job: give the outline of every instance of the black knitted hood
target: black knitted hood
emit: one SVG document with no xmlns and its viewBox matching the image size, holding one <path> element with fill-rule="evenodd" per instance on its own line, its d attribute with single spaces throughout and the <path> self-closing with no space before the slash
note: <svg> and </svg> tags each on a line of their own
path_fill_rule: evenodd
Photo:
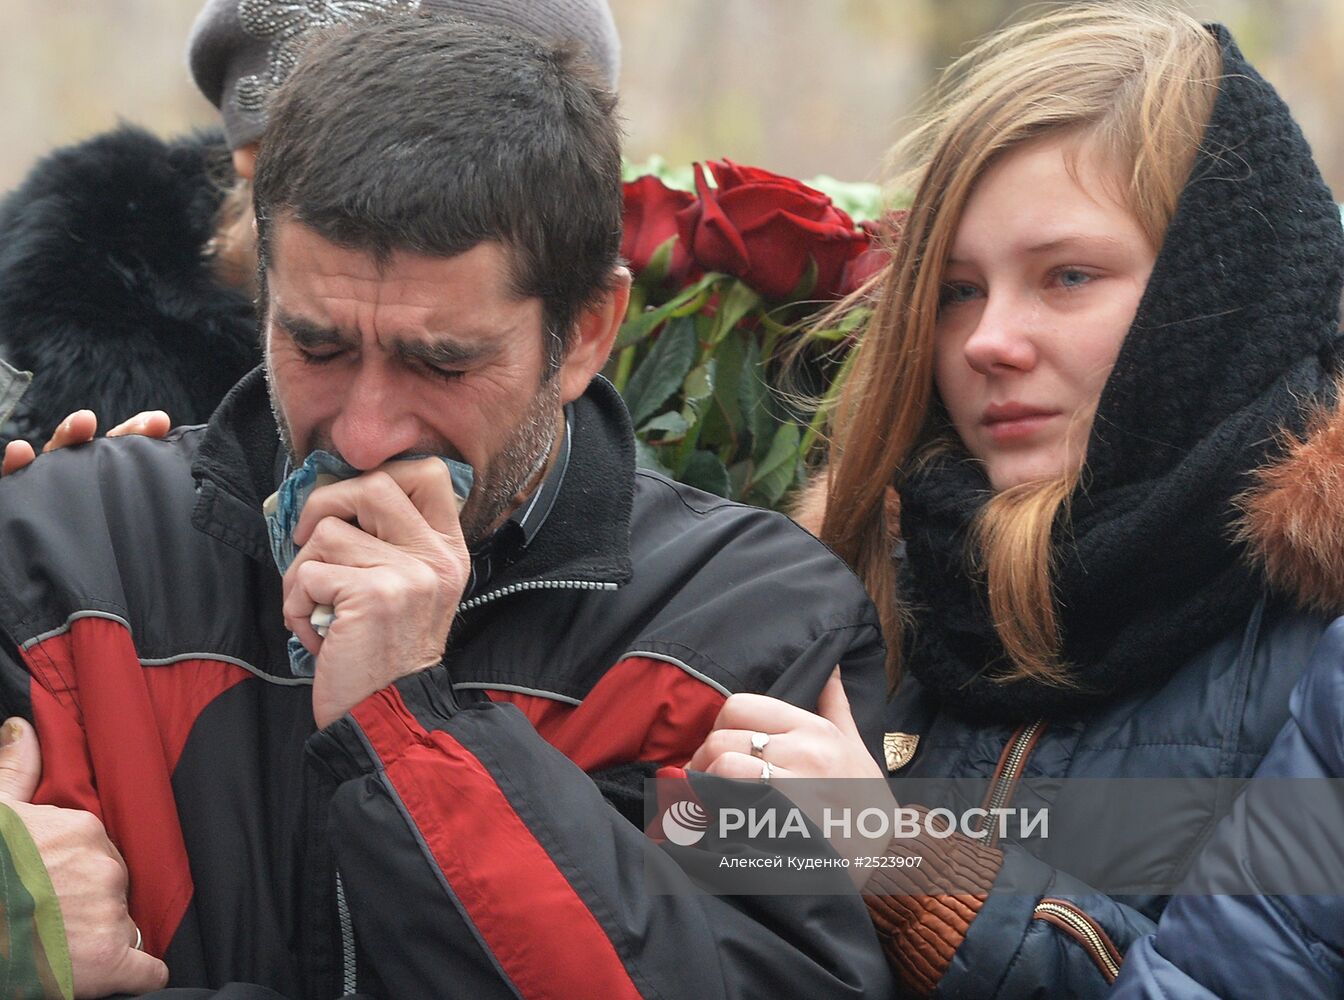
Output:
<svg viewBox="0 0 1344 1000">
<path fill-rule="evenodd" d="M 1302 134 L 1278 95 L 1246 62 L 1224 28 L 1210 28 L 1222 47 L 1224 73 L 1209 124 L 1134 320 L 1099 402 L 1081 483 L 1056 528 L 1056 589 L 1065 660 L 1079 686 L 1065 689 L 1029 680 L 1004 684 L 992 679 L 1007 663 L 990 621 L 983 581 L 967 571 L 965 556 L 971 522 L 991 492 L 981 466 L 954 454 L 934 460 L 900 484 L 902 534 L 908 547 L 902 582 L 904 596 L 918 610 L 907 659 L 911 670 L 952 709 L 984 718 L 1023 719 L 1083 710 L 1116 694 L 1165 680 L 1189 657 L 1243 621 L 1267 584 L 1236 538 L 1237 498 L 1253 486 L 1255 472 L 1281 460 L 1286 439 L 1302 433 L 1315 406 L 1333 403 L 1339 296 L 1344 280 L 1344 238 L 1338 208 L 1320 176 Z"/>
<path fill-rule="evenodd" d="M 1307 143 L 1285 104 L 1243 57 L 1223 26 L 1211 27 L 1223 47 L 1224 77 L 1197 159 L 1170 224 L 1140 306 L 1100 400 L 1087 456 L 1093 491 L 1148 480 L 1166 473 L 1225 422 L 1288 380 L 1314 387 L 1320 366 L 1311 363 L 1335 343 L 1341 287 L 1344 283 L 1344 238 L 1339 209 L 1319 173 Z"/>
</svg>

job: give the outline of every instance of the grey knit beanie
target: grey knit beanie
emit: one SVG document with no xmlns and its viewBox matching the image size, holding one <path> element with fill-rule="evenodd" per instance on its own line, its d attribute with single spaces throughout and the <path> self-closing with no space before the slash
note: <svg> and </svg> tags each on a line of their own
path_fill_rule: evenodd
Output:
<svg viewBox="0 0 1344 1000">
<path fill-rule="evenodd" d="M 375 15 L 418 12 L 459 17 L 485 24 L 498 24 L 558 42 L 575 41 L 586 52 L 612 90 L 616 89 L 621 47 L 607 0 L 207 0 L 191 31 L 187 55 L 191 72 L 201 92 L 221 111 L 227 141 L 234 150 L 258 139 L 264 130 L 266 100 L 296 64 L 305 37 L 313 31 Z"/>
</svg>

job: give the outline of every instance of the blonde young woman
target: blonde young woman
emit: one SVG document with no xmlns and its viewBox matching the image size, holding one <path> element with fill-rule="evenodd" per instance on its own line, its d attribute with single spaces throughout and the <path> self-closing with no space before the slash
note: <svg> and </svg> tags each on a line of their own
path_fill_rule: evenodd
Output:
<svg viewBox="0 0 1344 1000">
<path fill-rule="evenodd" d="M 1336 410 L 1337 310 L 1344 260 L 1339 214 L 1287 109 L 1223 31 L 1164 8 L 1117 2 L 1054 12 L 990 38 L 952 68 L 927 123 L 898 149 L 914 199 L 891 264 L 872 290 L 877 305 L 834 422 L 829 470 L 802 512 L 870 587 L 888 630 L 891 677 L 889 768 L 893 776 L 985 779 L 995 803 L 1011 806 L 1022 779 L 1249 776 L 1288 715 L 1288 695 L 1332 616 L 1344 609 L 1343 415 Z M 1157 845 L 1171 862 L 1151 875 L 1174 879 L 1197 852 L 1210 824 L 1211 802 L 1148 816 L 1140 830 L 1089 829 L 1085 821 L 1055 834 L 1081 840 L 1089 870 L 1063 870 L 992 834 L 893 842 L 891 852 L 922 858 L 921 868 L 881 869 L 867 884 L 871 912 L 892 964 L 909 992 L 950 996 L 1098 996 L 1108 989 L 1131 942 L 1153 928 L 1165 896 L 1106 897 L 1087 878 Z M 829 688 L 818 716 L 760 697 L 733 697 L 690 766 L 744 779 L 883 775 L 852 734 L 842 697 Z M 1328 637 L 1317 656 L 1344 655 Z"/>
</svg>

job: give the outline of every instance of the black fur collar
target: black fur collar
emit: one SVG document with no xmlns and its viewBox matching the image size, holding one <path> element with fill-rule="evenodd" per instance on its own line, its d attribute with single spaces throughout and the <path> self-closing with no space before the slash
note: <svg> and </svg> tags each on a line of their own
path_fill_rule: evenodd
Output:
<svg viewBox="0 0 1344 1000">
<path fill-rule="evenodd" d="M 48 155 L 0 205 L 0 355 L 17 367 L 35 372 L 34 382 L 3 436 L 44 441 L 59 420 L 76 408 L 93 408 L 105 428 L 145 408 L 165 408 L 176 424 L 203 423 L 231 386 L 259 361 L 253 305 L 244 294 L 218 285 L 204 256 L 221 199 L 232 178 L 228 152 L 217 136 L 201 135 L 165 143 L 140 129 L 127 126 Z"/>
</svg>

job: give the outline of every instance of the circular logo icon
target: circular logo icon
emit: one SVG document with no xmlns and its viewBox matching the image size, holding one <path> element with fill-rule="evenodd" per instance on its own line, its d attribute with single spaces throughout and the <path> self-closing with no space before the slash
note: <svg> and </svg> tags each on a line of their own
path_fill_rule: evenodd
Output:
<svg viewBox="0 0 1344 1000">
<path fill-rule="evenodd" d="M 667 839 L 678 846 L 689 847 L 699 842 L 705 835 L 708 825 L 708 818 L 704 809 L 696 802 L 683 800 L 675 803 L 662 816 L 662 828 Z"/>
</svg>

